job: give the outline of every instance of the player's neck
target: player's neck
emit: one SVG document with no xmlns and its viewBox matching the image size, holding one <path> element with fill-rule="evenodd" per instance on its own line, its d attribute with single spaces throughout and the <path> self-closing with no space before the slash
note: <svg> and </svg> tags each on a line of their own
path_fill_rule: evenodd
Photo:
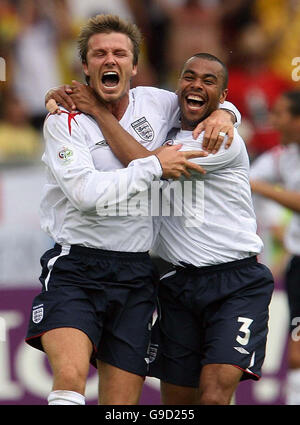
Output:
<svg viewBox="0 0 300 425">
<path fill-rule="evenodd" d="M 115 102 L 107 103 L 106 105 L 110 112 L 120 121 L 124 114 L 129 104 L 129 97 L 130 96 L 126 95 L 122 97 L 122 98 Z"/>
<path fill-rule="evenodd" d="M 186 131 L 193 131 L 196 126 L 195 124 L 188 121 L 183 118 L 181 120 L 181 130 Z"/>
</svg>

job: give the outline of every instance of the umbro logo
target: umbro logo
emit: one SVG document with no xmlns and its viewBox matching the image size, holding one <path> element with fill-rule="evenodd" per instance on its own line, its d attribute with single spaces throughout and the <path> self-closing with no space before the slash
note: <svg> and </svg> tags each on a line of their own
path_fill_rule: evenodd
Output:
<svg viewBox="0 0 300 425">
<path fill-rule="evenodd" d="M 107 144 L 106 140 L 102 140 L 96 143 L 95 144 L 95 145 L 102 146 L 108 146 L 108 142 Z"/>
<path fill-rule="evenodd" d="M 246 354 L 251 354 L 249 352 L 242 347 L 237 347 L 239 346 L 236 347 L 232 347 L 241 353 Z"/>
</svg>

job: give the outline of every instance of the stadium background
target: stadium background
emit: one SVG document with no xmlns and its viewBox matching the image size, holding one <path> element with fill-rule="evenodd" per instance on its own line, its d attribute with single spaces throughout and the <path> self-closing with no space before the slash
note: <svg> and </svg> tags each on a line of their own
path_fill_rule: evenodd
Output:
<svg viewBox="0 0 300 425">
<path fill-rule="evenodd" d="M 43 100 L 47 89 L 75 79 L 83 81 L 75 40 L 81 25 L 90 16 L 100 13 L 115 13 L 138 24 L 145 36 L 137 75 L 132 85 L 152 85 L 174 90 L 180 65 L 193 53 L 204 51 L 217 55 L 227 63 L 230 72 L 229 99 L 239 108 L 243 117 L 240 131 L 246 142 L 251 161 L 279 142 L 279 136 L 269 123 L 268 115 L 274 101 L 282 91 L 299 85 L 296 65 L 300 60 L 300 1 L 294 0 L 146 0 L 0 0 L 0 276 L 0 404 L 44 404 L 51 387 L 51 374 L 45 355 L 24 345 L 24 339 L 32 298 L 39 290 L 40 256 L 53 243 L 39 229 L 38 207 L 44 176 L 40 161 L 43 144 L 41 133 L 42 124 L 46 113 Z M 288 257 L 282 246 L 282 236 L 290 215 L 288 211 L 270 202 L 254 199 L 259 226 L 258 230 L 265 243 L 265 249 L 261 259 L 273 270 L 276 283 L 270 310 L 270 329 L 262 380 L 256 383 L 242 382 L 236 394 L 236 404 L 284 404 L 285 398 L 284 390 L 286 371 L 286 343 L 288 324 L 287 305 L 283 279 L 283 271 Z M 159 404 L 158 380 L 147 380 L 143 392 L 141 404 Z M 96 404 L 97 392 L 97 379 L 95 371 L 91 369 L 87 390 L 87 404 Z"/>
</svg>

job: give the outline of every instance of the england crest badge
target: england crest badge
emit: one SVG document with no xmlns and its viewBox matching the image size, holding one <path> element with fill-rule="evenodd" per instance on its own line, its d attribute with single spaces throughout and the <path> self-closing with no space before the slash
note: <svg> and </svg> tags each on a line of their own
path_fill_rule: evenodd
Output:
<svg viewBox="0 0 300 425">
<path fill-rule="evenodd" d="M 32 314 L 32 321 L 37 324 L 38 322 L 39 324 L 42 320 L 44 315 L 44 308 L 42 303 L 41 305 L 35 306 L 33 307 Z"/>
<path fill-rule="evenodd" d="M 154 133 L 153 129 L 150 124 L 145 117 L 143 117 L 133 122 L 131 125 L 135 132 L 145 141 L 152 141 L 154 137 Z"/>
</svg>

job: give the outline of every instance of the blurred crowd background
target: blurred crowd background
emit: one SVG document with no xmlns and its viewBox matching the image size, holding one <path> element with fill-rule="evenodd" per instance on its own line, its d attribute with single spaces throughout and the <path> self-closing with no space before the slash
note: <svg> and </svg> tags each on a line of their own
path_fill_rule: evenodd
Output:
<svg viewBox="0 0 300 425">
<path fill-rule="evenodd" d="M 84 81 L 77 50 L 76 38 L 82 25 L 89 17 L 99 13 L 113 13 L 137 23 L 142 31 L 144 38 L 137 77 L 133 80 L 132 85 L 151 85 L 174 90 L 181 66 L 188 57 L 197 52 L 206 52 L 214 54 L 224 60 L 229 69 L 229 100 L 233 102 L 242 114 L 242 125 L 239 130 L 246 143 L 251 161 L 265 151 L 279 144 L 279 135 L 270 122 L 269 116 L 272 106 L 279 94 L 288 89 L 297 87 L 297 83 L 292 78 L 292 60 L 300 55 L 300 0 L 84 0 L 0 0 L 0 56 L 6 61 L 5 81 L 0 82 L 0 165 L 40 160 L 43 145 L 41 132 L 45 115 L 44 96 L 48 89 L 75 79 Z"/>
<path fill-rule="evenodd" d="M 229 99 L 239 108 L 243 116 L 243 126 L 241 130 L 249 149 L 249 154 L 254 157 L 278 143 L 278 136 L 269 124 L 268 113 L 279 93 L 295 84 L 291 77 L 292 69 L 291 60 L 299 55 L 300 29 L 300 2 L 296 0 L 110 0 L 0 0 L 0 56 L 6 60 L 6 81 L 1 83 L 1 94 L 0 155 L 1 161 L 9 161 L 18 156 L 25 159 L 38 156 L 40 131 L 45 116 L 44 95 L 49 88 L 75 79 L 82 80 L 81 66 L 77 54 L 76 37 L 82 24 L 89 17 L 98 13 L 115 13 L 138 24 L 144 36 L 144 40 L 138 75 L 134 81 L 133 85 L 155 85 L 163 88 L 174 89 L 180 68 L 185 60 L 196 52 L 205 51 L 216 55 L 226 62 L 230 71 Z"/>
<path fill-rule="evenodd" d="M 2 69 L 0 73 L 4 81 L 0 81 L 0 233 L 3 238 L 0 250 L 0 286 L 5 287 L 18 280 L 16 257 L 9 272 L 7 248 L 10 243 L 11 249 L 20 248 L 15 254 L 24 257 L 28 252 L 27 262 L 34 262 L 31 280 L 37 280 L 39 270 L 38 255 L 42 254 L 41 244 L 24 235 L 28 222 L 20 227 L 13 243 L 11 234 L 16 233 L 18 217 L 14 206 L 14 218 L 10 219 L 12 212 L 7 209 L 13 205 L 19 205 L 23 196 L 26 211 L 38 205 L 39 189 L 37 179 L 40 174 L 27 167 L 39 164 L 43 150 L 42 128 L 45 115 L 44 96 L 48 89 L 73 80 L 84 81 L 77 50 L 76 39 L 81 26 L 91 16 L 101 13 L 112 13 L 135 22 L 140 28 L 144 36 L 138 74 L 133 81 L 133 85 L 153 85 L 174 91 L 181 66 L 188 57 L 198 52 L 212 53 L 225 61 L 229 69 L 229 99 L 242 113 L 242 124 L 239 131 L 245 140 L 251 162 L 267 150 L 279 144 L 280 136 L 272 127 L 269 117 L 275 100 L 282 92 L 300 85 L 292 77 L 293 68 L 292 59 L 300 56 L 300 0 L 75 0 L 0 0 L 0 54 Z M 263 235 L 265 244 L 264 261 L 272 268 L 278 286 L 285 266 L 286 254 L 282 245 L 282 236 L 289 219 L 289 211 L 268 202 L 258 213 L 259 230 Z M 28 241 L 22 245 L 19 240 L 20 235 Z M 9 199 L 13 193 L 15 197 L 14 204 Z M 30 278 L 23 276 L 23 280 L 28 283 Z M 25 181 L 30 181 L 30 187 L 25 185 Z"/>
<path fill-rule="evenodd" d="M 76 37 L 82 24 L 89 17 L 98 13 L 115 13 L 138 24 L 144 36 L 144 40 L 138 75 L 134 81 L 133 85 L 154 85 L 174 90 L 180 68 L 185 60 L 195 52 L 205 51 L 216 55 L 226 62 L 230 71 L 229 99 L 239 108 L 243 116 L 243 135 L 248 145 L 251 158 L 278 143 L 278 135 L 272 129 L 268 121 L 268 112 L 279 93 L 293 85 L 291 60 L 299 55 L 300 29 L 300 5 L 298 0 L 116 0 L 109 1 L 103 0 L 0 0 L 0 56 L 6 60 L 6 81 L 1 83 L 1 101 L 0 154 L 1 160 L 9 160 L 15 156 L 30 157 L 36 155 L 40 145 L 37 139 L 44 120 L 44 95 L 49 88 L 75 79 L 82 80 L 81 66 L 77 54 Z M 14 130 L 12 136 L 10 131 L 12 126 Z M 14 143 L 9 142 L 13 136 Z"/>
</svg>

